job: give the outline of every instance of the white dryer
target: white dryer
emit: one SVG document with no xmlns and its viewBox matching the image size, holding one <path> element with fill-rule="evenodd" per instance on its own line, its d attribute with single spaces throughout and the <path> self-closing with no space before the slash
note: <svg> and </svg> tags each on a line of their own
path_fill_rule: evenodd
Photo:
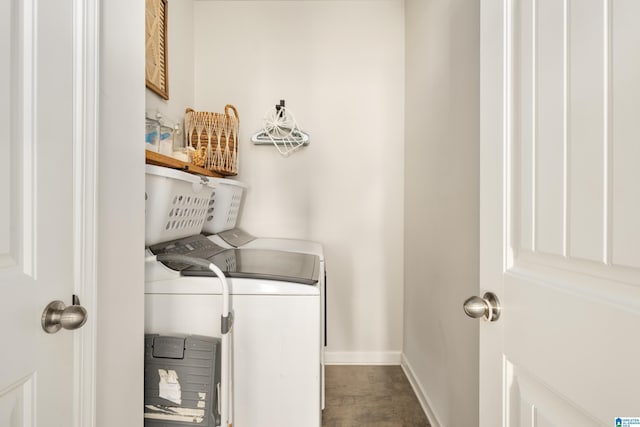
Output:
<svg viewBox="0 0 640 427">
<path fill-rule="evenodd" d="M 203 234 L 208 235 L 210 240 L 222 247 L 227 248 L 256 249 L 264 249 L 315 255 L 320 259 L 320 273 L 319 282 L 321 305 L 321 323 L 322 327 L 321 342 L 321 384 L 322 410 L 325 406 L 325 376 L 324 351 L 327 344 L 326 309 L 327 293 L 325 259 L 323 247 L 320 243 L 304 240 L 281 238 L 261 238 L 253 236 L 236 226 L 241 210 L 244 192 L 247 186 L 240 181 L 224 178 L 214 178 L 212 181 L 215 187 L 211 196 L 204 225 L 202 230 Z"/>
<path fill-rule="evenodd" d="M 262 426 L 321 426 L 321 320 L 320 261 L 316 255 L 261 249 L 222 249 L 201 235 L 175 241 L 149 247 L 149 253 L 180 253 L 209 260 L 223 270 L 229 281 L 232 309 L 234 314 L 233 351 L 234 425 L 241 427 Z M 219 335 L 221 290 L 220 281 L 201 268 L 185 265 L 148 262 L 146 266 L 145 311 L 146 333 Z"/>
<path fill-rule="evenodd" d="M 319 259 L 320 265 L 319 284 L 321 296 L 321 322 L 322 328 L 321 341 L 321 356 L 322 374 L 321 378 L 322 408 L 325 409 L 325 374 L 324 351 L 327 344 L 327 328 L 326 305 L 327 298 L 326 281 L 327 277 L 324 252 L 322 244 L 312 241 L 296 239 L 278 238 L 264 238 L 256 237 L 239 228 L 234 228 L 214 234 L 207 237 L 217 245 L 226 248 L 257 249 L 276 250 L 280 251 L 316 255 Z"/>
</svg>

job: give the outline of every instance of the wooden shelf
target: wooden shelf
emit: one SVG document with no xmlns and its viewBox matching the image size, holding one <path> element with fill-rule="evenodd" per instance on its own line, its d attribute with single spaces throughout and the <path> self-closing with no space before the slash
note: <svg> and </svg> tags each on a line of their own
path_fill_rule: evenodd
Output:
<svg viewBox="0 0 640 427">
<path fill-rule="evenodd" d="M 167 167 L 180 170 L 191 173 L 196 174 L 214 177 L 224 177 L 222 175 L 204 168 L 196 166 L 190 163 L 184 162 L 179 160 L 153 151 L 146 150 L 146 163 L 149 164 Z"/>
</svg>

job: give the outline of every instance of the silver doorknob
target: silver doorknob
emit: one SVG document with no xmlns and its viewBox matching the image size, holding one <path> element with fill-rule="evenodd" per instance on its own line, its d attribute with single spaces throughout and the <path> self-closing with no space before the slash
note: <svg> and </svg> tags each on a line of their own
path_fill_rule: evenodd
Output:
<svg viewBox="0 0 640 427">
<path fill-rule="evenodd" d="M 491 292 L 486 292 L 483 297 L 473 296 L 466 300 L 463 305 L 464 311 L 469 317 L 476 318 L 483 318 L 488 321 L 497 321 L 500 316 L 501 308 L 499 300 L 495 294 Z"/>
<path fill-rule="evenodd" d="M 87 317 L 87 312 L 85 308 L 81 306 L 77 296 L 73 296 L 73 305 L 65 306 L 64 302 L 57 300 L 48 304 L 43 313 L 41 323 L 45 332 L 52 334 L 57 332 L 62 328 L 69 330 L 74 330 L 80 328 L 86 323 Z"/>
</svg>

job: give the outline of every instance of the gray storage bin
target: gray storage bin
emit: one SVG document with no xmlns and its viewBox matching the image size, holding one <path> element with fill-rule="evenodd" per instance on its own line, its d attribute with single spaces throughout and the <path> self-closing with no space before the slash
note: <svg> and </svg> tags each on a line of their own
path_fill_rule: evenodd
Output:
<svg viewBox="0 0 640 427">
<path fill-rule="evenodd" d="M 220 415 L 218 405 L 218 388 L 220 381 L 220 339 L 196 335 L 186 336 L 162 336 L 155 334 L 146 334 L 145 339 L 144 427 L 167 427 L 190 426 L 214 427 L 220 425 Z"/>
</svg>

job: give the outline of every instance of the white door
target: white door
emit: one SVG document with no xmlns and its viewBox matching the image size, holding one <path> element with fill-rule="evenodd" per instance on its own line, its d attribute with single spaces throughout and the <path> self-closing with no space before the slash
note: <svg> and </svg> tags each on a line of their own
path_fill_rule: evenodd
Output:
<svg viewBox="0 0 640 427">
<path fill-rule="evenodd" d="M 481 19 L 481 292 L 492 291 L 499 297 L 503 310 L 497 322 L 481 322 L 481 357 L 480 426 L 615 426 L 619 416 L 622 425 L 631 425 L 624 417 L 640 417 L 640 27 L 640 2 L 636 0 L 482 0 Z"/>
<path fill-rule="evenodd" d="M 82 75 L 85 69 L 83 44 L 84 14 L 79 1 L 63 0 L 5 0 L 0 2 L 0 235 L 0 369 L 0 427 L 42 426 L 90 426 L 92 415 L 82 411 L 92 397 L 91 382 L 83 373 L 92 371 L 90 349 L 85 344 L 92 329 L 77 331 L 63 330 L 54 334 L 45 333 L 40 323 L 44 307 L 53 300 L 61 300 L 67 305 L 72 304 L 72 293 L 90 299 L 84 277 L 93 277 L 86 262 L 94 251 L 86 246 L 87 230 L 92 224 L 86 210 L 84 191 L 90 193 L 93 185 L 83 160 L 86 153 L 83 137 L 88 121 L 83 115 L 87 110 L 83 104 L 87 80 Z M 91 301 L 81 301 L 87 307 Z"/>
</svg>

